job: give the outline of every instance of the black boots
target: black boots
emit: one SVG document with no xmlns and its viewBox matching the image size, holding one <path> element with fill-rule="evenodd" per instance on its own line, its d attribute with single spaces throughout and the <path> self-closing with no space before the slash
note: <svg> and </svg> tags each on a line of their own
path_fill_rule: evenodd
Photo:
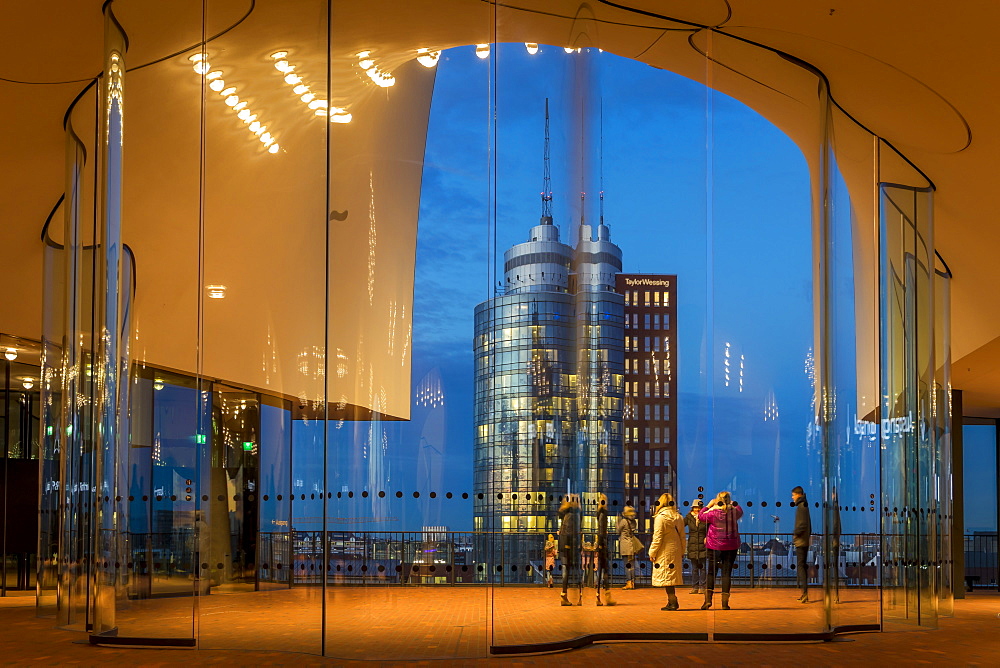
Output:
<svg viewBox="0 0 1000 668">
<path fill-rule="evenodd" d="M 679 609 L 679 603 L 674 589 L 675 588 L 671 587 L 667 589 L 668 602 L 667 605 L 661 608 L 661 610 L 666 611 L 674 611 Z"/>
</svg>

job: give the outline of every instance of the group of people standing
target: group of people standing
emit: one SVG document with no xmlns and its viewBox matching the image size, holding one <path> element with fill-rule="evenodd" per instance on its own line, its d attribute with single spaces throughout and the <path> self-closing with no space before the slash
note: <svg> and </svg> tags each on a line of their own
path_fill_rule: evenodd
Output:
<svg viewBox="0 0 1000 668">
<path fill-rule="evenodd" d="M 569 495 L 559 508 L 560 527 L 558 544 L 550 534 L 545 547 L 545 568 L 550 586 L 552 586 L 552 572 L 554 568 L 556 555 L 558 551 L 564 565 L 562 583 L 561 605 L 566 606 L 575 605 L 569 600 L 568 595 L 571 572 L 576 570 L 581 562 L 580 553 L 582 546 L 580 534 L 580 516 L 581 512 L 579 498 L 575 495 Z M 612 606 L 616 604 L 611 595 L 611 578 L 608 554 L 607 531 L 608 505 L 606 496 L 602 493 L 598 499 L 598 508 L 596 512 L 597 528 L 596 538 L 590 548 L 594 558 L 595 574 L 596 604 Z M 575 604 L 582 605 L 583 580 L 580 578 L 579 595 Z"/>
<path fill-rule="evenodd" d="M 731 576 L 741 542 L 738 524 L 744 512 L 727 491 L 722 491 L 706 505 L 701 498 L 692 501 L 690 511 L 682 516 L 671 493 L 661 494 L 653 511 L 652 539 L 647 551 L 653 566 L 652 586 L 665 588 L 668 603 L 660 609 L 668 612 L 681 609 L 675 588 L 683 585 L 683 563 L 685 556 L 691 565 L 692 583 L 691 594 L 703 594 L 702 611 L 712 608 L 717 583 L 721 589 L 721 609 L 730 610 Z M 568 594 L 571 573 L 580 565 L 580 505 L 578 497 L 569 495 L 559 509 L 560 526 L 558 542 L 550 533 L 545 545 L 545 568 L 550 588 L 557 553 L 563 564 L 561 606 L 582 605 L 582 579 L 576 603 L 570 602 Z M 596 605 L 613 605 L 607 545 L 607 497 L 602 493 L 598 499 L 596 540 L 591 547 L 594 552 Z M 792 490 L 793 505 L 797 506 L 793 542 L 796 550 L 798 583 L 801 589 L 800 602 L 808 602 L 807 556 L 811 532 L 808 504 L 801 486 Z M 638 523 L 634 507 L 626 505 L 617 519 L 619 551 L 627 569 L 624 590 L 635 589 L 634 560 L 644 547 L 637 537 Z M 721 570 L 721 580 L 715 579 Z"/>
<path fill-rule="evenodd" d="M 690 512 L 682 516 L 678 511 L 673 497 L 668 493 L 661 494 L 653 511 L 653 537 L 647 552 L 653 565 L 652 585 L 665 588 L 668 603 L 661 610 L 671 611 L 680 609 L 675 587 L 683 586 L 682 562 L 685 556 L 691 562 L 693 583 L 691 593 L 705 595 L 701 609 L 712 608 L 716 582 L 716 573 L 721 569 L 722 609 L 729 609 L 731 573 L 740 544 L 738 522 L 743 514 L 742 508 L 732 501 L 730 493 L 723 490 L 706 507 L 701 499 L 693 500 Z"/>
</svg>

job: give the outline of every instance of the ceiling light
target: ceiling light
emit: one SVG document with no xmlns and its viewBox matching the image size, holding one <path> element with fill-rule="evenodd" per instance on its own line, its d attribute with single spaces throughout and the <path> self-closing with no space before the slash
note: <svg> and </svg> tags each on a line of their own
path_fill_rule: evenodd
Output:
<svg viewBox="0 0 1000 668">
<path fill-rule="evenodd" d="M 481 59 L 485 59 L 489 57 L 490 53 L 490 44 L 477 44 L 475 52 L 477 57 Z"/>
<path fill-rule="evenodd" d="M 424 48 L 422 48 L 417 50 L 417 61 L 425 67 L 432 68 L 436 66 L 440 57 L 440 50 L 431 50 Z"/>
<path fill-rule="evenodd" d="M 221 70 L 211 70 L 211 65 L 204 54 L 195 54 L 189 58 L 195 65 L 195 70 L 204 75 L 210 89 L 218 93 L 228 107 L 232 108 L 238 119 L 242 121 L 254 135 L 259 136 L 266 128 L 256 121 L 257 117 L 249 108 L 248 101 L 240 100 L 237 87 L 231 85 L 227 87 Z M 264 143 L 265 147 L 277 141 L 268 134 L 269 141 Z M 286 52 L 277 52 L 271 57 L 279 58 L 285 56 Z M 293 69 L 286 61 L 285 65 Z M 220 298 L 225 294 L 213 297 Z M 289 78 L 295 75 L 289 74 Z"/>
<path fill-rule="evenodd" d="M 155 378 L 153 384 L 154 389 L 158 391 L 163 389 L 165 385 L 163 380 L 159 378 Z"/>
<path fill-rule="evenodd" d="M 225 298 L 227 289 L 225 285 L 207 285 L 206 288 L 209 298 L 216 299 L 220 299 Z"/>
<path fill-rule="evenodd" d="M 26 390 L 30 390 L 34 385 L 34 379 L 30 377 L 25 377 L 22 381 L 22 385 Z"/>
<path fill-rule="evenodd" d="M 526 51 L 527 49 L 528 54 L 533 55 L 537 54 L 539 50 L 539 47 L 537 43 L 525 43 Z"/>
<path fill-rule="evenodd" d="M 326 108 L 329 104 L 324 93 L 317 94 L 311 91 L 310 87 L 300 75 L 292 72 L 298 67 L 287 59 L 288 51 L 279 51 L 271 55 L 272 59 L 277 60 L 274 64 L 275 69 L 283 75 L 284 82 L 292 87 L 292 92 L 317 116 L 328 116 Z M 369 51 L 362 51 L 357 54 L 363 67 L 374 81 L 376 77 L 382 77 L 375 67 Z M 268 139 L 261 138 L 262 143 L 267 147 L 271 153 L 277 152 L 277 145 L 272 143 L 276 140 L 268 134 Z M 343 123 L 350 122 L 352 117 L 340 108 L 333 108 L 342 113 L 337 121 Z M 258 134 L 257 129 L 251 122 L 250 130 Z M 392 85 L 393 82 L 378 84 L 383 86 Z M 250 123 L 253 119 L 244 122 Z"/>
<path fill-rule="evenodd" d="M 17 358 L 18 354 L 17 350 L 13 348 L 7 348 L 3 356 L 9 361 L 13 361 Z"/>
</svg>

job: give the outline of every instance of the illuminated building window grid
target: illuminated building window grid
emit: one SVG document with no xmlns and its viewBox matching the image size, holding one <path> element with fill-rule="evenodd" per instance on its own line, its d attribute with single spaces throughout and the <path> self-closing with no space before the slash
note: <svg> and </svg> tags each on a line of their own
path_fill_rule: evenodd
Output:
<svg viewBox="0 0 1000 668">
<path fill-rule="evenodd" d="M 510 500 L 509 493 L 531 494 L 530 486 L 521 482 L 514 486 L 512 479 L 530 480 L 534 472 L 529 465 L 503 469 L 513 464 L 514 455 L 528 459 L 537 442 L 518 436 L 501 445 L 489 445 L 496 432 L 516 419 L 519 423 L 531 418 L 562 419 L 563 442 L 554 444 L 555 448 L 570 451 L 574 448 L 571 428 L 578 418 L 575 408 L 579 404 L 568 397 L 553 396 L 554 401 L 565 400 L 564 406 L 541 406 L 534 395 L 535 389 L 524 369 L 533 362 L 542 345 L 562 349 L 552 356 L 552 348 L 542 348 L 548 355 L 553 375 L 553 394 L 572 393 L 576 386 L 580 363 L 578 356 L 585 362 L 590 357 L 602 357 L 587 351 L 593 346 L 621 346 L 620 323 L 617 336 L 606 333 L 614 327 L 589 326 L 583 350 L 571 350 L 575 333 L 579 341 L 580 331 L 574 332 L 568 328 L 575 325 L 565 310 L 547 322 L 542 313 L 536 313 L 532 322 L 527 304 L 513 305 L 507 304 L 493 310 L 510 317 L 488 318 L 477 312 L 477 331 L 487 330 L 476 338 L 477 368 L 477 401 L 480 405 L 477 439 L 476 477 L 489 488 L 510 490 L 503 500 L 489 498 L 476 501 L 482 505 L 480 511 L 495 516 L 509 506 L 517 516 L 539 506 L 551 516 L 554 509 L 548 500 L 540 501 L 535 491 L 532 500 Z M 620 352 L 611 359 L 601 361 L 603 366 L 615 366 L 612 383 L 618 383 L 615 399 L 620 407 L 622 400 L 623 356 Z M 551 462 L 574 477 L 587 477 L 588 462 L 563 456 L 564 461 Z M 611 442 L 599 446 L 605 460 L 621 449 L 620 425 L 608 430 Z M 497 385 L 505 388 L 504 398 L 507 408 L 489 399 Z M 543 486 L 552 494 L 562 489 L 562 479 Z M 508 404 L 524 399 L 514 412 Z M 613 461 L 619 471 L 622 457 L 618 455 Z M 568 470 L 567 466 L 583 466 L 579 472 Z M 622 323 L 621 313 L 615 315 L 615 321 Z M 533 343 L 526 343 L 532 335 L 535 328 Z M 595 391 L 602 384 L 594 382 Z M 521 519 L 518 528 L 525 528 Z M 536 482 L 551 482 L 536 478 Z"/>
<path fill-rule="evenodd" d="M 676 489 L 676 427 L 674 420 L 675 387 L 670 352 L 673 332 L 676 277 L 661 277 L 671 280 L 668 289 L 623 289 L 626 306 L 625 331 L 626 338 L 625 385 L 626 390 L 625 433 L 625 477 L 626 497 L 637 505 L 641 527 L 645 527 L 648 517 L 646 498 L 654 499 L 663 491 Z M 619 278 L 619 289 L 626 277 Z"/>
</svg>

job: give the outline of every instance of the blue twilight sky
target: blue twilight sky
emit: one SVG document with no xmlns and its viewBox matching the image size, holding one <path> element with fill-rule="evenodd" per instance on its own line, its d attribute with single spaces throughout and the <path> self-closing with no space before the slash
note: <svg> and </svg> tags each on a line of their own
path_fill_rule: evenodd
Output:
<svg viewBox="0 0 1000 668">
<path fill-rule="evenodd" d="M 413 325 L 413 388 L 441 390 L 444 407 L 416 407 L 408 423 L 355 423 L 331 431 L 331 450 L 341 471 L 363 463 L 357 481 L 338 478 L 335 489 L 403 489 L 404 500 L 335 500 L 331 516 L 356 517 L 391 515 L 392 521 L 380 526 L 344 526 L 357 529 L 419 530 L 422 526 L 445 525 L 454 530 L 471 530 L 471 502 L 441 499 L 445 493 L 472 493 L 472 318 L 475 305 L 489 298 L 502 272 L 502 252 L 525 239 L 540 215 L 544 106 L 549 97 L 552 141 L 551 164 L 555 221 L 570 244 L 581 213 L 580 191 L 589 192 L 584 216 L 596 218 L 602 154 L 605 216 L 613 241 L 622 248 L 625 272 L 669 273 L 678 275 L 678 438 L 680 499 L 693 499 L 702 485 L 708 497 L 720 489 L 731 489 L 738 500 L 755 502 L 743 523 L 746 531 L 767 531 L 792 529 L 787 490 L 799 483 L 819 499 L 820 459 L 813 430 L 809 367 L 813 343 L 812 264 L 809 176 L 803 153 L 780 130 L 739 102 L 672 73 L 603 52 L 565 53 L 562 48 L 545 46 L 533 57 L 518 43 L 495 48 L 496 67 L 476 57 L 472 46 L 447 50 L 439 61 L 427 139 L 420 212 Z M 861 504 L 878 489 L 873 448 L 845 431 L 845 501 Z M 853 328 L 852 282 L 846 271 L 838 305 L 848 331 Z M 874 513 L 844 516 L 844 532 L 875 529 Z M 847 344 L 838 358 L 837 371 L 844 379 L 854 375 L 854 351 Z M 743 360 L 742 392 L 735 371 L 726 386 L 722 363 L 728 342 L 733 368 Z M 843 419 L 851 418 L 854 388 L 849 383 L 837 397 Z M 841 206 L 838 231 L 849 250 L 850 208 Z M 764 420 L 765 410 L 777 407 L 778 420 Z M 300 428 L 297 440 L 317 437 Z M 495 96 L 495 124 L 491 123 L 491 96 Z"/>
</svg>

